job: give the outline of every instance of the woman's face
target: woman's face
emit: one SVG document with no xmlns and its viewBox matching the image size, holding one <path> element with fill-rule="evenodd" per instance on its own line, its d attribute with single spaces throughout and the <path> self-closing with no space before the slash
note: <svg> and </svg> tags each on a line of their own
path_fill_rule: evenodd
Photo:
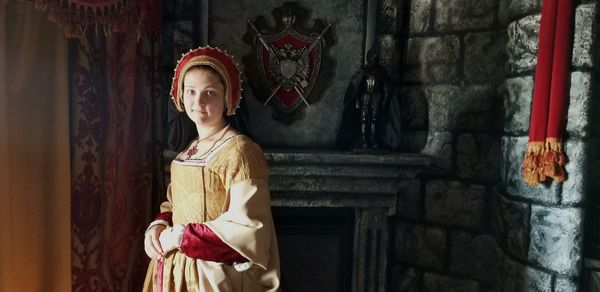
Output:
<svg viewBox="0 0 600 292">
<path fill-rule="evenodd" d="M 200 126 L 211 126 L 220 123 L 224 117 L 225 103 L 224 97 L 225 91 L 223 83 L 217 74 L 208 69 L 198 68 L 194 68 L 185 73 L 183 84 L 184 84 L 183 100 L 186 113 L 194 123 Z"/>
</svg>

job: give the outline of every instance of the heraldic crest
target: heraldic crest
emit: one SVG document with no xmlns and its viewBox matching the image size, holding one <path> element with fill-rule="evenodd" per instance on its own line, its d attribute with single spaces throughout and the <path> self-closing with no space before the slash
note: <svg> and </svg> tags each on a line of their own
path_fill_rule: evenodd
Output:
<svg viewBox="0 0 600 292">
<path fill-rule="evenodd" d="M 269 28 L 264 17 L 260 16 L 256 20 L 248 19 L 248 31 L 244 37 L 245 42 L 253 46 L 253 53 L 244 58 L 248 78 L 257 98 L 265 105 L 270 104 L 275 107 L 274 118 L 287 124 L 302 117 L 298 110 L 303 105 L 308 107 L 320 97 L 320 91 L 329 68 L 325 52 L 327 34 L 331 25 L 326 25 L 323 21 L 315 20 L 311 31 L 299 25 L 305 21 L 308 12 L 298 8 L 297 4 L 287 3 L 280 8 L 276 8 L 271 12 L 278 24 L 275 28 Z"/>
</svg>

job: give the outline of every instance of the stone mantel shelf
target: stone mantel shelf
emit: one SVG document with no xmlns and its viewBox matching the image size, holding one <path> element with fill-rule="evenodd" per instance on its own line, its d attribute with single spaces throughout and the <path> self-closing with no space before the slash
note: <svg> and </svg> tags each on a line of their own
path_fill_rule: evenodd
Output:
<svg viewBox="0 0 600 292">
<path fill-rule="evenodd" d="M 405 186 L 409 182 L 413 182 L 416 176 L 431 166 L 432 159 L 427 155 L 409 153 L 392 153 L 374 154 L 317 150 L 274 150 L 266 149 L 265 156 L 270 166 L 271 175 L 269 180 L 271 191 L 274 195 L 274 204 L 278 206 L 280 198 L 285 197 L 289 200 L 296 197 L 311 197 L 316 200 L 326 200 L 325 206 L 343 197 L 348 199 L 366 196 L 364 203 L 369 204 L 383 204 L 393 198 L 381 198 L 377 201 L 377 196 L 383 196 L 388 197 L 397 195 Z M 318 203 L 314 201 L 310 203 Z"/>
<path fill-rule="evenodd" d="M 265 156 L 270 163 L 295 163 L 343 165 L 379 165 L 419 167 L 428 167 L 431 163 L 431 157 L 426 155 L 414 153 L 393 153 L 389 152 L 377 153 L 361 153 L 321 150 L 287 150 L 265 149 Z"/>
</svg>

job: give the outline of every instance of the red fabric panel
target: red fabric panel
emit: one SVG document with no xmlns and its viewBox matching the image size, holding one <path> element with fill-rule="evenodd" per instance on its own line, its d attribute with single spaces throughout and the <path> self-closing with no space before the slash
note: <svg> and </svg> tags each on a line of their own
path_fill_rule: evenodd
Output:
<svg viewBox="0 0 600 292">
<path fill-rule="evenodd" d="M 203 260 L 210 261 L 227 263 L 236 262 L 247 262 L 248 260 L 221 240 L 210 228 L 203 224 L 188 224 L 184 232 L 180 250 L 190 257 Z"/>
<path fill-rule="evenodd" d="M 533 96 L 533 101 L 530 120 L 529 137 L 529 141 L 545 141 L 548 116 L 550 88 L 551 89 L 552 68 L 553 64 L 552 60 L 554 51 L 554 34 L 556 26 L 557 11 L 558 5 L 558 0 L 544 0 L 542 6 L 542 14 L 540 26 L 539 38 L 538 53 L 535 77 L 535 84 Z"/>
<path fill-rule="evenodd" d="M 157 276 L 156 274 L 157 279 L 158 291 L 156 292 L 163 292 L 163 282 L 164 276 L 163 278 L 164 272 L 164 262 L 163 260 L 159 260 L 157 264 Z"/>
<path fill-rule="evenodd" d="M 554 47 L 550 104 L 548 126 L 546 132 L 546 137 L 562 139 L 564 124 L 566 113 L 567 98 L 569 95 L 569 86 L 570 74 L 569 69 L 571 62 L 571 47 L 574 13 L 572 0 L 560 0 L 558 4 L 557 22 L 554 43 Z"/>
<path fill-rule="evenodd" d="M 168 222 L 171 226 L 173 225 L 172 218 L 172 212 L 163 212 L 156 216 L 155 220 L 164 220 Z"/>
</svg>

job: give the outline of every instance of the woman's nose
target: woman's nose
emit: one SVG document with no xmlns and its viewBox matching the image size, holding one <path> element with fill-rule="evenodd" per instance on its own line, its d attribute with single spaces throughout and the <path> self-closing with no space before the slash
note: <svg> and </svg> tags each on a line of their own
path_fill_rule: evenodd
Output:
<svg viewBox="0 0 600 292">
<path fill-rule="evenodd" d="M 203 93 L 198 93 L 194 95 L 193 98 L 194 103 L 203 104 L 205 104 L 204 103 L 206 99 Z"/>
</svg>

